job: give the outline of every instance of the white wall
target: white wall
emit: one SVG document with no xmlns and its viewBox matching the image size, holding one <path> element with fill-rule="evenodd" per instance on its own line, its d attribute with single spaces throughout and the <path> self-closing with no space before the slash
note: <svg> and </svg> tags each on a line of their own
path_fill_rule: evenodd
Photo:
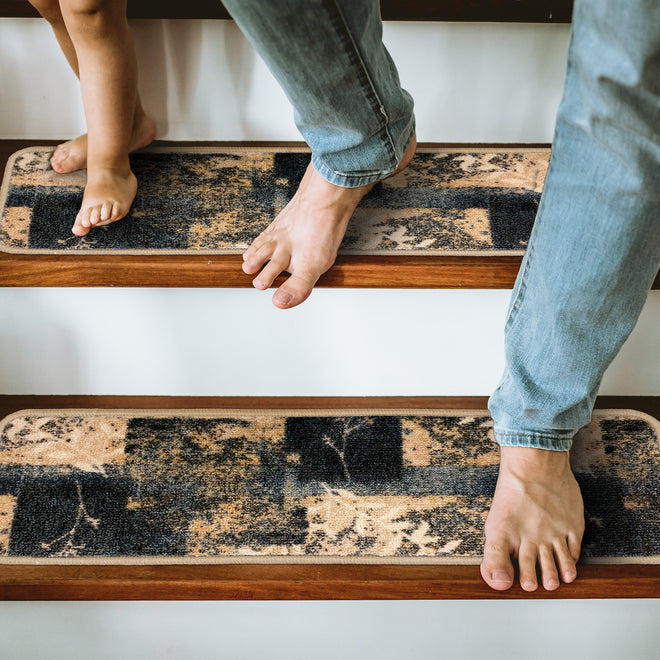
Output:
<svg viewBox="0 0 660 660">
<path fill-rule="evenodd" d="M 68 603 L 0 603 L 0 657 L 9 660 L 269 660 L 656 660 L 660 638 L 657 623 L 660 610 L 656 601 L 555 601 L 514 602 L 340 602 L 244 603 Z"/>
<path fill-rule="evenodd" d="M 568 27 L 559 25 L 385 23 L 385 40 L 400 70 L 402 82 L 416 100 L 419 140 L 449 142 L 550 142 L 565 69 Z M 132 22 L 140 69 L 140 87 L 147 107 L 156 118 L 160 139 L 185 140 L 300 140 L 287 100 L 265 67 L 231 21 L 136 21 Z M 61 138 L 85 131 L 78 86 L 45 22 L 32 19 L 1 19 L 0 24 L 0 118 L 0 138 Z"/>
<path fill-rule="evenodd" d="M 311 395 L 315 396 L 422 395 L 488 395 L 498 383 L 503 363 L 503 327 L 510 291 L 407 290 L 357 290 L 317 289 L 302 306 L 283 312 L 270 305 L 270 291 L 197 289 L 177 290 L 119 289 L 0 289 L 0 343 L 4 349 L 0 367 L 0 393 L 179 395 Z M 660 394 L 660 375 L 656 358 L 660 353 L 660 334 L 657 330 L 660 313 L 660 292 L 652 293 L 631 339 L 608 372 L 601 389 L 602 394 Z"/>
<path fill-rule="evenodd" d="M 229 394 L 407 394 L 487 395 L 498 379 L 502 361 L 501 332 L 509 291 L 316 291 L 304 307 L 282 313 L 270 307 L 268 294 L 245 290 L 0 289 L 0 393 Z M 0 658 L 230 658 L 234 660 L 258 658 L 465 658 L 652 658 L 659 644 L 660 600 L 621 602 L 310 603 L 0 604 Z M 434 24 L 386 24 L 386 40 L 399 67 L 404 85 L 416 97 L 419 140 L 454 142 L 549 142 L 563 77 L 568 31 L 565 26 Z M 299 140 L 287 102 L 269 75 L 231 23 L 206 21 L 134 22 L 144 100 L 157 121 L 160 138 L 178 140 Z M 78 89 L 45 24 L 32 20 L 0 19 L 0 138 L 61 139 L 85 130 Z M 610 394 L 660 394 L 659 347 L 660 292 L 653 292 L 636 331 L 605 380 L 602 392 Z M 228 348 L 225 363 L 218 355 Z"/>
</svg>

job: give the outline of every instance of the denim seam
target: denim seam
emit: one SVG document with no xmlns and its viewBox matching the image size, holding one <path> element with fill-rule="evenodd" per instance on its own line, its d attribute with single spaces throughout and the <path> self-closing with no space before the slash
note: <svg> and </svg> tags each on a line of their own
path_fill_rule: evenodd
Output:
<svg viewBox="0 0 660 660">
<path fill-rule="evenodd" d="M 362 88 L 366 91 L 372 105 L 376 108 L 378 113 L 384 118 L 384 124 L 381 128 L 387 136 L 388 144 L 394 164 L 393 169 L 398 165 L 396 151 L 393 138 L 388 128 L 390 119 L 377 92 L 376 88 L 366 66 L 363 58 L 352 35 L 343 13 L 337 0 L 330 0 L 336 11 L 336 17 L 331 17 L 339 34 L 350 46 L 350 51 L 349 56 L 357 67 L 361 72 L 360 81 Z M 345 176 L 345 173 L 335 171 L 330 168 L 327 169 L 340 176 Z"/>
<path fill-rule="evenodd" d="M 520 287 L 516 293 L 516 297 L 512 304 L 505 323 L 505 331 L 508 330 L 509 325 L 515 321 L 514 315 L 517 315 L 519 307 L 519 302 L 526 288 L 526 278 L 529 267 L 529 262 L 532 256 L 534 247 L 534 241 L 530 238 L 524 261 L 524 269 L 520 277 Z M 545 178 L 546 182 L 550 177 L 552 171 L 555 167 L 553 155 L 556 150 L 558 138 L 556 131 L 551 150 L 551 156 L 549 166 Z M 545 196 L 542 194 L 539 206 L 535 219 L 535 227 L 545 208 Z M 569 70 L 572 65 L 572 59 L 569 55 L 567 66 L 566 79 L 569 74 Z M 574 35 L 574 30 L 571 30 L 569 50 L 573 47 Z"/>
</svg>

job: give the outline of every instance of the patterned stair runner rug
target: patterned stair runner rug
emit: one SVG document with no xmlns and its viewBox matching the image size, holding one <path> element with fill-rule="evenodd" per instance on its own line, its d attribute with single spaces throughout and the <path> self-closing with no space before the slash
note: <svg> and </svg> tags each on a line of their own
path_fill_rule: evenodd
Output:
<svg viewBox="0 0 660 660">
<path fill-rule="evenodd" d="M 0 252 L 45 254 L 68 252 L 84 254 L 241 254 L 292 197 L 311 156 L 300 148 L 228 148 L 221 150 L 205 148 L 152 148 L 131 155 L 132 167 L 138 179 L 138 194 L 128 217 L 109 226 L 94 229 L 85 237 L 75 237 L 70 230 L 82 199 L 87 172 L 57 174 L 48 164 L 53 147 L 34 147 L 17 152 L 9 159 L 0 195 Z M 339 252 L 343 254 L 384 255 L 518 255 L 524 252 L 534 221 L 549 160 L 549 149 L 514 148 L 496 151 L 492 149 L 420 148 L 406 170 L 376 185 L 357 208 Z"/>
<path fill-rule="evenodd" d="M 483 542 L 482 531 L 497 477 L 498 455 L 488 411 L 342 410 L 289 411 L 221 410 L 31 410 L 13 414 L 0 423 L 0 563 L 272 563 L 479 563 Z M 571 460 L 585 500 L 586 518 L 583 561 L 606 563 L 658 563 L 660 559 L 660 456 L 658 420 L 634 411 L 597 411 L 591 424 L 577 435 Z"/>
</svg>

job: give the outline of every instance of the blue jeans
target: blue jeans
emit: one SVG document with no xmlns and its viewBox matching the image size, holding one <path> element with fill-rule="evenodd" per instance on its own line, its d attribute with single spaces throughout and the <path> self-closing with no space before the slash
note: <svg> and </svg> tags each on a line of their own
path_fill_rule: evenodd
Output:
<svg viewBox="0 0 660 660">
<path fill-rule="evenodd" d="M 504 377 L 489 402 L 499 444 L 563 451 L 569 449 L 574 433 L 589 421 L 602 375 L 635 325 L 660 262 L 660 1 L 650 0 L 576 0 L 564 96 L 558 114 L 551 161 L 536 222 L 513 293 L 506 328 L 506 361 Z M 314 168 L 330 182 L 350 188 L 377 180 L 394 170 L 414 132 L 411 98 L 400 86 L 396 70 L 382 43 L 377 0 L 225 0 L 225 5 L 269 65 L 294 105 L 298 126 L 311 148 Z"/>
<path fill-rule="evenodd" d="M 226 0 L 223 4 L 269 67 L 294 107 L 296 125 L 311 149 L 313 167 L 327 181 L 343 187 L 358 187 L 383 179 L 396 169 L 415 132 L 412 97 L 401 87 L 397 70 L 382 41 L 382 27 L 378 0 Z"/>
<path fill-rule="evenodd" d="M 513 291 L 505 333 L 506 362 L 503 378 L 489 402 L 499 444 L 556 450 L 569 450 L 575 432 L 588 423 L 602 376 L 635 325 L 660 264 L 660 2 L 654 0 L 576 0 L 564 93 L 557 117 L 551 161 L 531 239 Z"/>
</svg>

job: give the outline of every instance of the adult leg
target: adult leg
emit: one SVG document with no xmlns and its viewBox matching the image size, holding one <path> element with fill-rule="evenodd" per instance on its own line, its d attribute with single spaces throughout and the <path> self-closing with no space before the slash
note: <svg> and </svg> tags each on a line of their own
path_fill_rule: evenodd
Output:
<svg viewBox="0 0 660 660">
<path fill-rule="evenodd" d="M 76 51 L 63 19 L 59 0 L 30 0 L 30 2 L 50 24 L 60 47 L 75 75 L 79 78 L 79 69 Z M 84 169 L 87 164 L 87 134 L 82 135 L 57 146 L 51 158 L 51 165 L 56 172 L 63 173 Z M 148 145 L 153 140 L 155 133 L 155 127 L 153 121 L 145 112 L 138 92 L 136 99 L 133 117 L 132 133 L 128 150 L 133 151 Z"/>
<path fill-rule="evenodd" d="M 293 307 L 307 298 L 320 275 L 331 266 L 351 215 L 362 197 L 372 185 L 407 164 L 414 151 L 414 120 L 412 98 L 401 87 L 396 69 L 382 42 L 382 29 L 378 0 L 228 0 L 224 4 L 275 75 L 294 106 L 296 123 L 312 151 L 312 161 L 294 198 L 268 228 L 245 253 L 243 269 L 248 274 L 258 274 L 253 283 L 258 289 L 267 289 L 282 271 L 292 274 L 274 295 L 273 302 L 280 308 Z"/>
<path fill-rule="evenodd" d="M 551 161 L 535 226 L 513 293 L 506 329 L 506 364 L 504 376 L 489 404 L 502 454 L 499 480 L 488 520 L 482 575 L 490 587 L 506 590 L 514 581 L 510 554 L 518 559 L 521 584 L 525 590 L 537 589 L 536 568 L 539 564 L 545 589 L 559 587 L 559 575 L 567 582 L 575 579 L 583 527 L 582 500 L 567 459 L 574 433 L 589 421 L 602 375 L 635 325 L 660 262 L 660 5 L 653 0 L 576 0 L 564 95 L 557 118 Z"/>
</svg>

